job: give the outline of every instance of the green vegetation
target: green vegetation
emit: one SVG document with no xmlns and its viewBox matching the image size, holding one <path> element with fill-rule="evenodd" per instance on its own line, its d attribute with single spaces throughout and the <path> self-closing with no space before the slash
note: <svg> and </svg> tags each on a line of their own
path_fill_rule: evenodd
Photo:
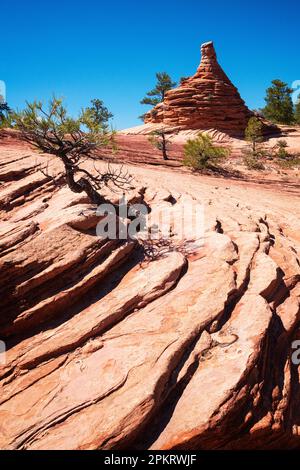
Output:
<svg viewBox="0 0 300 470">
<path fill-rule="evenodd" d="M 146 97 L 141 100 L 140 103 L 145 105 L 149 105 L 153 107 L 164 100 L 165 93 L 176 86 L 176 82 L 173 82 L 170 76 L 165 72 L 160 72 L 156 74 L 157 82 L 154 89 L 146 93 Z M 144 114 L 139 118 L 144 120 Z"/>
<path fill-rule="evenodd" d="M 259 142 L 260 144 L 263 140 L 263 125 L 260 119 L 259 119 L 255 117 L 251 117 L 248 122 L 247 129 L 246 127 L 245 134 L 245 139 L 249 142 L 251 142 L 252 148 L 253 153 L 255 153 L 257 149 Z"/>
<path fill-rule="evenodd" d="M 64 180 L 72 191 L 76 193 L 85 192 L 91 202 L 97 205 L 108 202 L 99 192 L 103 186 L 107 186 L 111 183 L 119 188 L 124 189 L 130 184 L 130 178 L 120 172 L 110 171 L 103 173 L 97 170 L 95 175 L 79 165 L 87 158 L 91 157 L 97 148 L 109 144 L 112 139 L 112 134 L 107 132 L 105 116 L 96 114 L 97 107 L 83 109 L 78 117 L 74 118 L 68 115 L 61 99 L 54 98 L 49 102 L 49 106 L 45 108 L 41 102 L 28 103 L 24 111 L 12 113 L 16 128 L 20 130 L 22 138 L 44 153 L 51 154 L 60 159 L 64 167 Z M 49 178 L 55 179 L 48 174 Z"/>
<path fill-rule="evenodd" d="M 244 156 L 244 164 L 251 170 L 261 170 L 265 169 L 264 162 L 266 160 L 273 160 L 275 164 L 276 164 L 283 168 L 291 168 L 300 164 L 300 160 L 299 155 L 292 154 L 288 152 L 288 145 L 285 139 L 279 139 L 271 150 L 266 149 L 262 146 L 260 138 L 260 127 L 251 117 L 245 133 L 247 140 L 251 142 L 251 147 L 243 150 Z"/>
<path fill-rule="evenodd" d="M 292 167 L 300 165 L 300 159 L 299 155 L 293 154 L 292 154 L 287 150 L 288 146 L 287 142 L 285 140 L 281 139 L 280 141 L 279 139 L 273 149 L 274 151 L 274 156 L 276 160 L 276 161 L 279 165 L 280 166 L 284 168 L 292 168 Z"/>
<path fill-rule="evenodd" d="M 266 155 L 262 142 L 263 142 L 263 123 L 259 118 L 255 117 L 251 117 L 248 122 L 245 132 L 245 138 L 249 143 L 249 148 L 243 149 L 244 157 L 244 163 L 248 169 L 253 170 L 263 170 L 264 166 L 260 159 Z"/>
<path fill-rule="evenodd" d="M 229 149 L 222 147 L 218 147 L 213 144 L 212 138 L 204 134 L 199 134 L 196 139 L 189 139 L 184 147 L 184 158 L 183 162 L 186 166 L 190 167 L 195 170 L 213 169 L 217 167 L 220 162 L 229 155 Z"/>
<path fill-rule="evenodd" d="M 155 147 L 162 152 L 162 155 L 164 160 L 168 160 L 168 153 L 170 142 L 170 141 L 167 137 L 165 132 L 164 129 L 159 129 L 152 132 L 151 133 L 149 138 L 149 142 Z"/>
<path fill-rule="evenodd" d="M 266 99 L 265 97 L 266 105 L 263 111 L 264 117 L 275 123 L 282 124 L 291 124 L 294 120 L 294 114 L 293 103 L 291 98 L 291 94 L 293 91 L 293 89 L 289 88 L 287 84 L 280 80 L 276 79 L 272 81 L 272 86 L 266 90 Z"/>
<path fill-rule="evenodd" d="M 108 128 L 108 122 L 113 116 L 113 114 L 109 111 L 107 107 L 105 107 L 103 101 L 99 99 L 95 99 L 91 100 L 92 105 L 91 107 L 87 107 L 84 112 L 85 114 L 89 114 L 91 120 L 92 120 L 99 126 L 101 130 L 107 130 Z"/>
<path fill-rule="evenodd" d="M 11 114 L 12 112 L 7 103 L 2 101 L 2 103 L 0 100 L 0 128 L 7 127 L 11 127 L 12 124 L 11 119 Z"/>
<path fill-rule="evenodd" d="M 146 97 L 140 103 L 143 104 L 154 106 L 163 101 L 165 96 L 166 92 L 176 86 L 176 82 L 173 82 L 170 76 L 165 72 L 156 73 L 157 82 L 155 88 L 150 91 L 146 93 Z"/>
<path fill-rule="evenodd" d="M 254 156 L 249 154 L 245 154 L 243 161 L 246 167 L 250 170 L 264 170 L 265 168 L 263 164 L 259 159 L 257 156 Z"/>
<path fill-rule="evenodd" d="M 290 155 L 286 149 L 287 149 L 288 145 L 286 141 L 287 140 L 280 139 L 282 140 L 278 140 L 276 145 L 275 148 L 277 151 L 276 157 L 280 159 L 285 159 L 289 157 Z"/>
</svg>

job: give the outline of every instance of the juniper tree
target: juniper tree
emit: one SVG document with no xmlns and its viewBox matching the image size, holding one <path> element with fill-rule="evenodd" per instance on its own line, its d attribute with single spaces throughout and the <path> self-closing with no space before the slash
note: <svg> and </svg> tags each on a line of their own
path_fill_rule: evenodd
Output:
<svg viewBox="0 0 300 470">
<path fill-rule="evenodd" d="M 105 172 L 100 172 L 95 167 L 95 174 L 80 166 L 84 159 L 91 157 L 97 148 L 108 144 L 112 137 L 103 124 L 103 120 L 97 118 L 94 108 L 83 109 L 77 118 L 69 117 L 61 99 L 54 98 L 49 102 L 49 106 L 45 108 L 41 102 L 36 101 L 29 103 L 23 111 L 14 113 L 13 118 L 15 122 L 16 128 L 20 130 L 22 138 L 31 144 L 41 152 L 54 155 L 63 163 L 65 181 L 70 189 L 76 193 L 85 192 L 92 203 L 98 205 L 110 202 L 99 192 L 105 186 L 113 185 L 123 190 L 130 186 L 131 176 L 121 171 L 109 170 Z"/>
<path fill-rule="evenodd" d="M 292 103 L 291 94 L 294 89 L 289 88 L 287 84 L 280 80 L 276 79 L 272 81 L 272 86 L 266 90 L 266 105 L 263 110 L 264 116 L 268 119 L 276 123 L 281 124 L 289 124 L 293 122 L 294 118 L 293 101 Z"/>
</svg>

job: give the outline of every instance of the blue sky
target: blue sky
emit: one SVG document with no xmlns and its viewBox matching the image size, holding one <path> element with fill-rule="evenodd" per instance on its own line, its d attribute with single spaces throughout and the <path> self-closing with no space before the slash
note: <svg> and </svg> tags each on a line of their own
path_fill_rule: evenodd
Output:
<svg viewBox="0 0 300 470">
<path fill-rule="evenodd" d="M 195 73 L 200 59 L 200 44 L 209 40 L 214 41 L 219 61 L 251 109 L 263 106 L 265 90 L 273 78 L 280 78 L 290 85 L 296 80 L 300 80 L 300 52 L 299 29 L 300 1 L 276 0 L 226 1 L 168 0 L 138 1 L 54 0 L 50 2 L 26 1 L 4 1 L 1 6 L 1 46 L 0 79 L 6 82 L 8 103 L 13 107 L 23 108 L 26 100 L 40 99 L 46 101 L 54 94 L 64 97 L 72 115 L 94 98 L 102 99 L 115 116 L 113 122 L 114 127 L 119 129 L 140 124 L 138 116 L 149 108 L 138 104 L 146 92 L 154 86 L 156 71 L 167 71 L 175 80 Z"/>
</svg>

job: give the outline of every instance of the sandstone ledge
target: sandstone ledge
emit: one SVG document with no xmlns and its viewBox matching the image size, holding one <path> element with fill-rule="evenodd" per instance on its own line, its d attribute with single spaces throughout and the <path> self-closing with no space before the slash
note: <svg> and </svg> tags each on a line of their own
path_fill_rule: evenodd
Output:
<svg viewBox="0 0 300 470">
<path fill-rule="evenodd" d="M 72 193 L 64 186 L 56 187 L 36 171 L 36 166 L 42 157 L 25 148 L 8 145 L 0 147 L 1 263 L 1 302 L 0 337 L 8 343 L 7 360 L 0 368 L 0 448 L 5 449 L 128 449 L 132 448 L 185 449 L 300 448 L 299 406 L 300 402 L 299 369 L 291 361 L 291 343 L 299 337 L 300 302 L 299 289 L 300 274 L 299 197 L 286 191 L 248 185 L 236 182 L 138 166 L 130 168 L 135 177 L 135 188 L 128 196 L 133 200 L 145 200 L 155 214 L 162 207 L 177 217 L 183 204 L 204 204 L 205 230 L 202 240 L 193 240 L 193 232 L 187 235 L 185 251 L 171 251 L 149 263 L 142 263 L 135 242 L 108 242 L 95 237 L 95 215 L 86 198 Z M 58 170 L 56 162 L 51 159 L 51 169 Z M 18 171 L 18 178 L 12 173 L 12 164 Z"/>
</svg>

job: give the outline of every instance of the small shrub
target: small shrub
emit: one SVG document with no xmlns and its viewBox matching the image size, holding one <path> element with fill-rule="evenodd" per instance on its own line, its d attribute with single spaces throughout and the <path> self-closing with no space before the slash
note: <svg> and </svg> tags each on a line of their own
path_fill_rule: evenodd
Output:
<svg viewBox="0 0 300 470">
<path fill-rule="evenodd" d="M 212 138 L 208 136 L 203 134 L 199 134 L 197 138 L 188 140 L 184 147 L 184 157 L 183 164 L 195 170 L 213 169 L 225 158 L 229 155 L 229 149 L 222 147 L 218 147 L 213 144 Z"/>
<path fill-rule="evenodd" d="M 281 139 L 283 140 L 278 140 L 276 146 L 275 144 L 275 148 L 277 152 L 276 156 L 281 159 L 286 159 L 290 157 L 290 155 L 286 149 L 287 149 L 288 145 L 286 141 L 286 140 Z"/>
<path fill-rule="evenodd" d="M 259 150 L 253 151 L 251 147 L 250 149 L 249 147 L 242 150 L 243 156 L 244 154 L 243 162 L 246 167 L 251 170 L 264 170 L 265 168 L 261 160 L 262 159 L 268 157 L 268 155 L 264 148 L 260 148 Z"/>
<path fill-rule="evenodd" d="M 290 155 L 286 149 L 287 149 L 288 145 L 286 141 L 284 140 L 278 140 L 276 145 L 277 151 L 277 157 L 280 158 L 284 158 L 284 159 L 289 157 Z"/>
<path fill-rule="evenodd" d="M 252 155 L 249 155 L 244 157 L 244 163 L 249 170 L 264 170 L 265 168 L 261 161 L 256 157 Z"/>
<path fill-rule="evenodd" d="M 286 140 L 282 139 L 280 141 L 279 139 L 273 149 L 275 153 L 275 157 L 277 161 L 278 164 L 283 168 L 292 168 L 295 166 L 299 166 L 300 164 L 300 156 L 298 155 L 293 154 L 289 153 L 287 149 L 288 147 Z"/>
<path fill-rule="evenodd" d="M 282 158 L 277 160 L 278 163 L 281 168 L 290 169 L 288 168 L 300 167 L 300 155 L 289 155 L 289 157 L 287 158 Z"/>
</svg>

